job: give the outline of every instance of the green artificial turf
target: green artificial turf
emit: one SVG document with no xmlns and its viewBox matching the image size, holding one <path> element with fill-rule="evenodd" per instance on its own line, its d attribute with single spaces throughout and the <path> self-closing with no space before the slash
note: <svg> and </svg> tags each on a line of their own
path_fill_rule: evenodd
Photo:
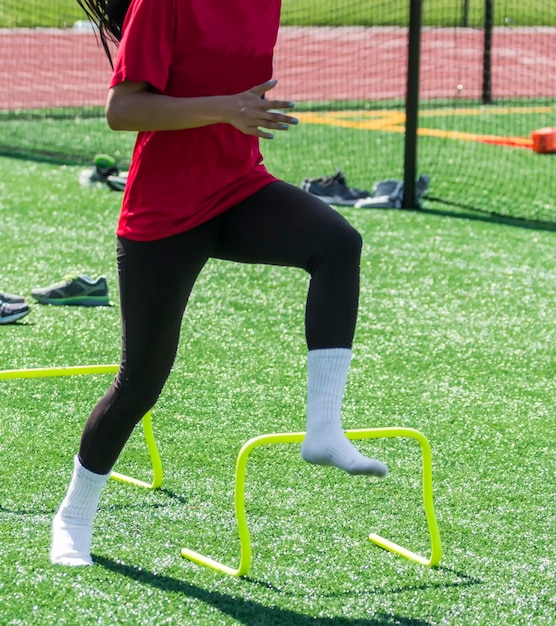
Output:
<svg viewBox="0 0 556 626">
<path fill-rule="evenodd" d="M 429 197 L 440 201 L 441 211 L 454 204 L 493 214 L 556 225 L 556 179 L 553 175 L 554 156 L 538 154 L 527 148 L 503 145 L 504 141 L 514 138 L 527 142 L 532 129 L 549 125 L 555 109 L 546 102 L 510 101 L 503 106 L 490 107 L 468 104 L 459 108 L 453 104 L 439 108 L 436 104 L 422 103 L 417 152 L 417 169 L 430 177 Z M 297 108 L 302 123 L 286 135 L 282 133 L 273 142 L 263 142 L 265 157 L 273 170 L 286 179 L 299 184 L 302 179 L 330 175 L 341 168 L 350 186 L 371 191 L 376 182 L 392 178 L 403 179 L 405 140 L 402 125 L 398 125 L 398 131 L 367 130 L 356 127 L 359 121 L 363 124 L 374 116 L 394 112 L 399 109 L 399 103 L 379 103 L 379 109 L 348 102 L 342 110 L 345 118 L 356 125 L 346 129 L 333 120 L 327 124 L 306 122 L 304 115 L 317 111 L 326 120 L 327 111 L 306 102 Z M 63 111 L 34 113 L 22 112 L 0 114 L 1 152 L 30 159 L 68 165 L 89 165 L 96 153 L 114 154 L 121 169 L 127 169 L 135 137 L 134 133 L 113 133 L 100 112 L 92 109 L 86 115 L 72 114 Z M 481 136 L 496 137 L 502 144 L 494 145 L 480 141 Z M 478 140 L 464 140 L 454 137 L 457 133 L 478 136 Z"/>
<path fill-rule="evenodd" d="M 383 0 L 371 2 L 346 2 L 340 6 L 331 0 L 283 0 L 283 23 L 287 25 L 304 25 L 308 24 L 329 25 L 396 25 L 408 23 L 410 1 L 390 3 Z M 84 14 L 75 0 L 4 0 L 0 6 L 0 27 L 29 27 L 44 26 L 67 27 L 84 18 Z M 426 0 L 423 4 L 423 20 L 426 25 L 435 26 L 453 26 L 466 24 L 473 27 L 482 26 L 484 21 L 485 0 L 471 0 L 454 3 L 447 0 Z M 554 17 L 550 12 L 545 0 L 530 0 L 526 3 L 515 0 L 494 0 L 494 21 L 496 25 L 513 26 L 554 25 Z"/>
<path fill-rule="evenodd" d="M 152 416 L 165 474 L 162 489 L 150 492 L 111 481 L 104 492 L 95 528 L 92 568 L 70 569 L 48 564 L 50 521 L 66 489 L 83 422 L 110 382 L 110 375 L 56 379 L 0 381 L 0 623 L 13 625 L 76 624 L 311 625 L 543 625 L 551 623 L 556 610 L 554 419 L 556 325 L 554 321 L 554 232 L 531 224 L 501 223 L 487 216 L 443 212 L 426 204 L 422 211 L 338 209 L 363 235 L 361 303 L 352 367 L 344 405 L 345 428 L 402 426 L 420 429 L 432 445 L 435 504 L 444 551 L 441 567 L 431 570 L 374 547 L 366 538 L 372 530 L 427 556 L 430 548 L 421 498 L 419 445 L 409 439 L 364 441 L 357 446 L 389 464 L 390 476 L 382 481 L 304 465 L 297 445 L 259 448 L 249 461 L 246 502 L 254 557 L 248 578 L 233 579 L 184 561 L 179 552 L 185 545 L 236 567 L 240 551 L 233 511 L 233 466 L 241 444 L 256 434 L 304 429 L 305 373 L 303 319 L 307 277 L 301 270 L 209 262 L 197 282 L 185 320 L 175 368 Z M 115 306 L 88 309 L 31 305 L 31 313 L 19 323 L 0 327 L 0 369 L 117 362 L 119 357 L 119 314 L 114 232 L 121 195 L 101 189 L 82 189 L 78 183 L 80 168 L 0 157 L 0 289 L 29 296 L 31 288 L 50 284 L 72 270 L 107 276 Z M 140 429 L 136 430 L 115 469 L 148 480 L 150 463 Z M 267 158 L 277 172 L 296 183 L 300 172 L 279 167 L 288 142 L 277 140 Z"/>
</svg>

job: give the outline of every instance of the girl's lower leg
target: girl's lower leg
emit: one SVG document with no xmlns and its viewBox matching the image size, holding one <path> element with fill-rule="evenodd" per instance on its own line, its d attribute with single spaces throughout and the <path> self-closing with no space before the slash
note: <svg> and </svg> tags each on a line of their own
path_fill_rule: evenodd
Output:
<svg viewBox="0 0 556 626">
<path fill-rule="evenodd" d="M 102 490 L 106 484 L 110 474 L 96 474 L 83 467 L 78 457 L 75 455 L 73 475 L 65 497 L 62 502 L 52 522 L 52 540 L 50 552 L 50 559 L 53 564 L 72 566 L 83 566 L 92 565 L 92 560 L 90 552 L 94 519 Z"/>
<path fill-rule="evenodd" d="M 308 352 L 308 394 L 306 434 L 301 451 L 302 458 L 308 462 L 320 465 L 335 466 L 351 474 L 363 474 L 383 477 L 388 474 L 388 469 L 384 464 L 361 454 L 346 437 L 341 424 L 341 406 L 352 354 L 351 349 L 335 348 L 312 350 Z"/>
<path fill-rule="evenodd" d="M 312 463 L 337 466 L 351 473 L 385 476 L 388 470 L 382 463 L 362 456 L 344 434 L 341 424 L 341 408 L 345 385 L 351 359 L 351 348 L 356 325 L 359 294 L 360 259 L 362 243 L 361 236 L 342 215 L 310 194 L 285 183 L 275 183 L 260 191 L 242 205 L 224 215 L 225 227 L 222 231 L 216 251 L 218 257 L 236 261 L 298 267 L 307 271 L 311 276 L 306 308 L 306 338 L 309 351 L 308 366 L 309 386 L 308 390 L 307 435 L 302 448 L 302 458 Z"/>
</svg>

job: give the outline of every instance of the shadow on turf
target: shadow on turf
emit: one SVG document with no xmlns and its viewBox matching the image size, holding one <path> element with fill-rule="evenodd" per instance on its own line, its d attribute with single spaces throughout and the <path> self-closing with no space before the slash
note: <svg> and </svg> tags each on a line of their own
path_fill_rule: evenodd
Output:
<svg viewBox="0 0 556 626">
<path fill-rule="evenodd" d="M 475 585 L 483 584 L 482 580 L 446 566 L 440 566 L 434 567 L 433 571 L 449 573 L 456 576 L 458 580 L 451 582 L 435 582 L 425 583 L 418 585 L 409 585 L 401 587 L 387 587 L 383 589 L 358 592 L 358 595 L 376 595 L 379 593 L 390 593 L 394 594 L 415 591 L 421 591 L 444 588 L 452 588 L 469 587 Z M 299 595 L 286 592 L 266 582 L 245 577 L 246 580 L 252 583 L 286 595 Z M 346 596 L 345 592 L 337 593 L 320 593 L 320 597 L 327 597 L 334 598 Z"/>
<path fill-rule="evenodd" d="M 431 197 L 427 196 L 426 200 L 443 205 L 456 207 L 459 211 L 426 207 L 422 207 L 414 210 L 418 212 L 445 217 L 505 225 L 530 230 L 534 230 L 556 232 L 556 222 L 538 221 L 511 217 L 482 210 L 475 207 Z"/>
<path fill-rule="evenodd" d="M 169 506 L 180 505 L 185 505 L 189 508 L 202 508 L 202 507 L 190 505 L 189 500 L 186 496 L 184 496 L 165 488 L 157 488 L 151 491 L 155 496 L 162 495 L 167 499 L 161 502 L 153 502 L 137 501 L 132 504 L 128 503 L 120 504 L 110 504 L 105 508 L 112 510 L 127 510 L 158 509 L 165 508 Z"/>
<path fill-rule="evenodd" d="M 387 587 L 380 591 L 383 593 L 397 594 L 415 591 L 422 591 L 447 588 L 463 588 L 483 584 L 481 580 L 463 573 L 444 566 L 435 567 L 435 571 L 439 571 L 449 573 L 455 575 L 459 580 L 451 582 L 433 582 L 416 585 L 412 585 L 396 587 Z M 344 593 L 333 594 L 334 593 L 322 594 L 323 597 L 342 597 Z M 367 592 L 373 594 L 379 593 L 376 591 Z M 361 592 L 360 595 L 366 592 Z"/>
<path fill-rule="evenodd" d="M 116 511 L 120 510 L 124 511 L 135 510 L 152 510 L 161 509 L 176 505 L 186 505 L 191 509 L 199 509 L 204 507 L 190 505 L 188 499 L 184 496 L 163 488 L 159 488 L 155 491 L 168 497 L 169 502 L 139 502 L 135 504 L 108 504 L 104 507 L 106 511 Z M 7 508 L 0 504 L 0 513 L 16 516 L 42 515 L 52 517 L 56 512 L 58 507 L 39 510 L 40 509 L 23 509 Z"/>
<path fill-rule="evenodd" d="M 342 617 L 317 617 L 306 615 L 290 609 L 264 605 L 253 600 L 206 589 L 176 578 L 153 573 L 139 568 L 127 565 L 99 556 L 94 556 L 95 563 L 111 571 L 134 580 L 140 584 L 147 585 L 168 592 L 179 593 L 202 602 L 233 618 L 239 623 L 249 626 L 262 625 L 275 626 L 391 626 L 395 625 L 410 626 L 432 626 L 432 622 L 396 615 L 380 613 L 371 618 L 365 619 Z M 404 588 L 388 589 L 368 593 L 393 593 L 438 587 L 450 587 L 467 586 L 481 582 L 444 566 L 438 569 L 454 573 L 463 580 L 456 583 L 409 586 Z M 246 582 L 258 584 L 278 593 L 283 593 L 272 585 L 245 577 Z"/>
</svg>

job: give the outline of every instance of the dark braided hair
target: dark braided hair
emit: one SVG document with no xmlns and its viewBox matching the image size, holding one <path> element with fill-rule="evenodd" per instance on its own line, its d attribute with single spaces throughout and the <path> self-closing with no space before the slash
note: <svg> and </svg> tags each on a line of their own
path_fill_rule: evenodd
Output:
<svg viewBox="0 0 556 626">
<path fill-rule="evenodd" d="M 121 39 L 122 32 L 122 28 L 126 13 L 132 0 L 76 0 L 79 5 L 84 11 L 89 20 L 94 26 L 98 28 L 100 40 L 112 67 L 113 63 L 109 44 L 112 43 L 117 47 Z"/>
</svg>

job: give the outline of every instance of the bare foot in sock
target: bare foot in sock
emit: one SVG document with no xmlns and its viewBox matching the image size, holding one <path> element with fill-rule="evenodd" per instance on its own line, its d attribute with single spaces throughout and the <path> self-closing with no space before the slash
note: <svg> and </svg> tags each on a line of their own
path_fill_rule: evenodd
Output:
<svg viewBox="0 0 556 626">
<path fill-rule="evenodd" d="M 388 476 L 388 467 L 379 461 L 364 456 L 352 445 L 343 432 L 333 433 L 322 431 L 315 433 L 307 434 L 302 445 L 301 455 L 304 460 L 313 464 L 337 467 L 353 475 L 370 475 L 380 477 Z"/>
<path fill-rule="evenodd" d="M 50 563 L 69 566 L 89 566 L 94 564 L 90 555 L 90 548 L 92 537 L 92 524 L 86 524 L 79 520 L 65 519 L 59 513 L 53 518 L 52 529 L 52 541 L 50 553 Z"/>
</svg>

